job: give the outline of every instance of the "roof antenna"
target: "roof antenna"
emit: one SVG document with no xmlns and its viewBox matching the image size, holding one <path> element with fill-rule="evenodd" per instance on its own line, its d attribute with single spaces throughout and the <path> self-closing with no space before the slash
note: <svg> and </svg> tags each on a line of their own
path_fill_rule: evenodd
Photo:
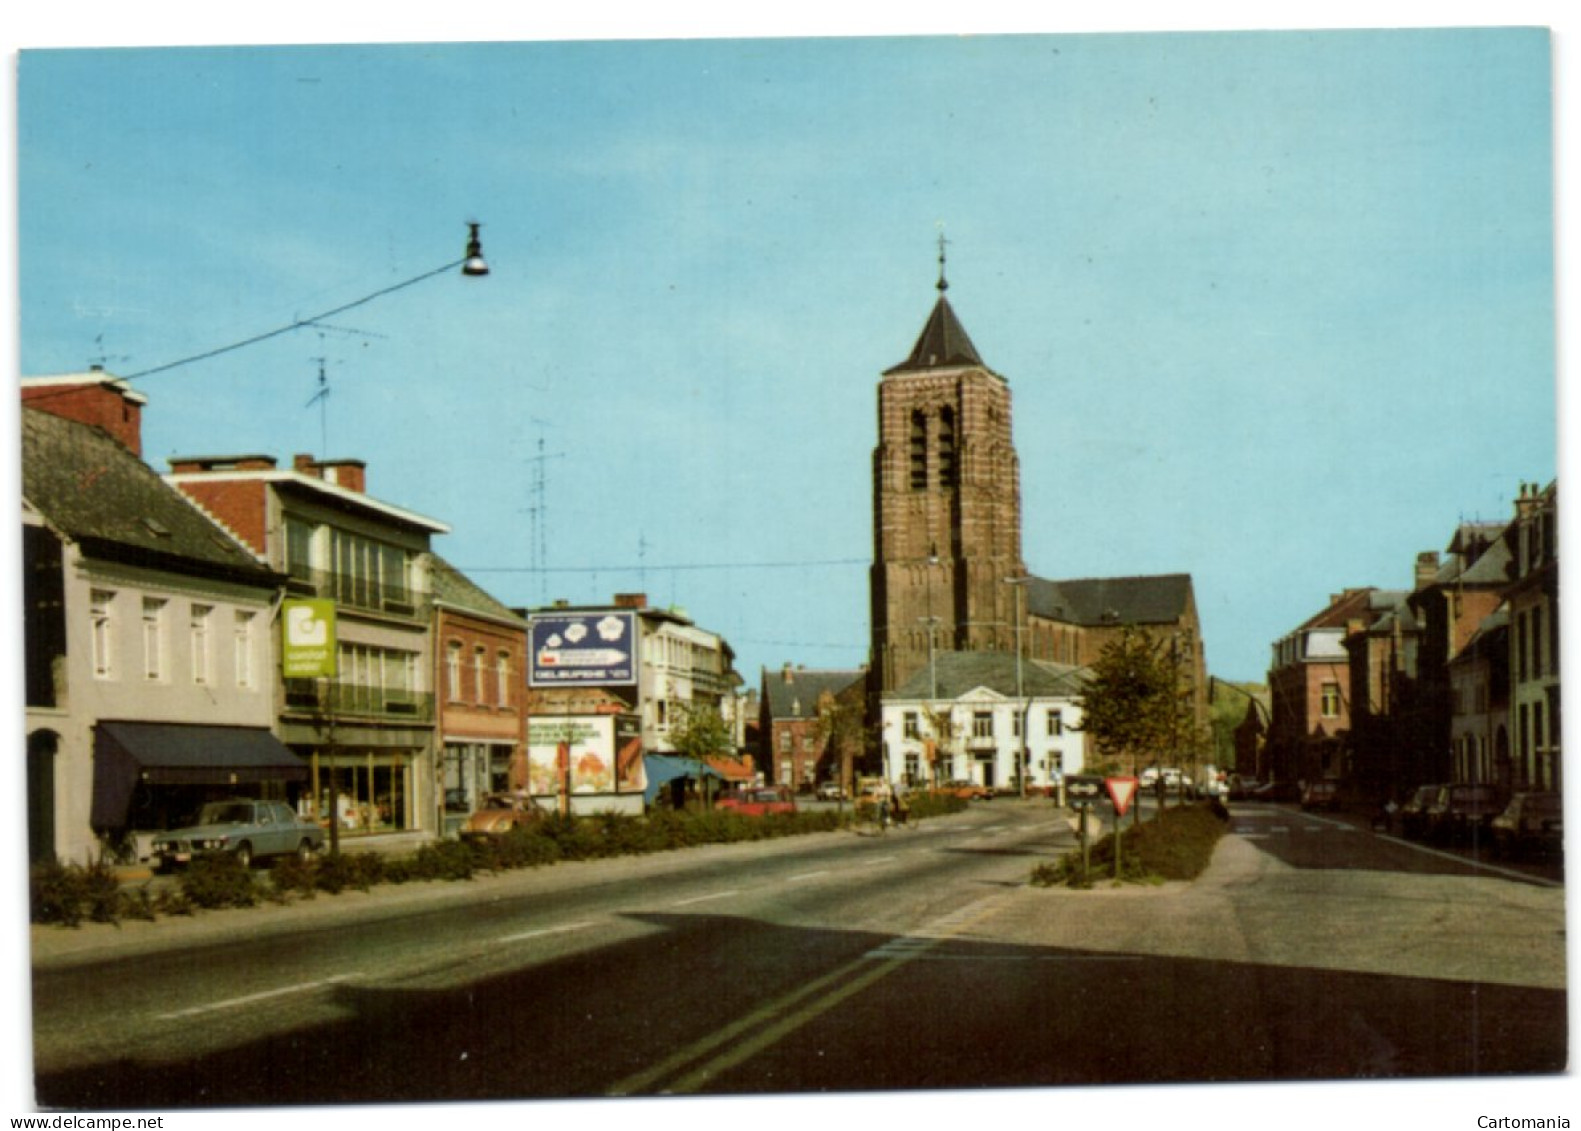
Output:
<svg viewBox="0 0 1581 1131">
<path fill-rule="evenodd" d="M 946 248 L 948 241 L 944 235 L 942 222 L 941 221 L 938 239 L 939 252 L 938 256 L 939 268 L 939 277 L 936 286 L 941 295 L 949 288 L 945 273 L 946 255 Z"/>
</svg>

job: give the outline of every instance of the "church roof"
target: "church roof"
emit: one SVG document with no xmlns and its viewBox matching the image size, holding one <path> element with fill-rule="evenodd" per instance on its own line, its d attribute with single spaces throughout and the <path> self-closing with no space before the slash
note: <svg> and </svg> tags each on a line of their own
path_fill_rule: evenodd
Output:
<svg viewBox="0 0 1581 1131">
<path fill-rule="evenodd" d="M 886 371 L 886 375 L 897 373 L 966 366 L 987 368 L 942 291 L 908 359 Z"/>
<path fill-rule="evenodd" d="M 1103 578 L 1054 581 L 1035 577 L 1028 587 L 1028 612 L 1043 618 L 1081 626 L 1160 624 L 1173 623 L 1189 609 L 1191 598 L 1191 579 L 1188 573 L 1155 576 Z"/>
</svg>

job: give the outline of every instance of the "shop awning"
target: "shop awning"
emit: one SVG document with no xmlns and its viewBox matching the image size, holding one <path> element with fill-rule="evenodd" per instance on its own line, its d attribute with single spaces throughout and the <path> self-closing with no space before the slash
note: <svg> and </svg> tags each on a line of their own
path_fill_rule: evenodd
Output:
<svg viewBox="0 0 1581 1131">
<path fill-rule="evenodd" d="M 137 784 L 234 785 L 307 780 L 309 767 L 265 728 L 111 721 L 98 723 L 95 728 L 92 826 L 97 829 L 113 829 L 125 826 L 131 797 Z"/>
<path fill-rule="evenodd" d="M 689 778 L 701 781 L 708 776 L 723 779 L 724 775 L 706 763 L 695 759 L 672 755 L 646 754 L 643 759 L 646 774 L 645 803 L 652 803 L 660 787 L 678 778 Z"/>
</svg>

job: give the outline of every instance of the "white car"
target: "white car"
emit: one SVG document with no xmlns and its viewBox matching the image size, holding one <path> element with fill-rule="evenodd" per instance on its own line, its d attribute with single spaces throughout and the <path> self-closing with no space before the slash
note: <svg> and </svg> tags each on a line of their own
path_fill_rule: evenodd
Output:
<svg viewBox="0 0 1581 1131">
<path fill-rule="evenodd" d="M 840 785 L 836 782 L 831 781 L 823 783 L 818 787 L 816 795 L 819 801 L 837 801 L 843 799 L 844 793 Z"/>
</svg>

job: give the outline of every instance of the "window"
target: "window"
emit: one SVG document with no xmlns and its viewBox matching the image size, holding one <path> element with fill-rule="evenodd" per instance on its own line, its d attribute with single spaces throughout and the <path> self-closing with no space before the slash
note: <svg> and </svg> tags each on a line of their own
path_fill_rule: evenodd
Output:
<svg viewBox="0 0 1581 1131">
<path fill-rule="evenodd" d="M 1543 630 L 1542 626 L 1543 610 L 1540 605 L 1532 607 L 1529 633 L 1531 652 L 1531 664 L 1533 678 L 1542 679 L 1544 672 L 1544 667 L 1542 651 L 1543 637 Z"/>
<path fill-rule="evenodd" d="M 1060 737 L 1063 733 L 1062 711 L 1058 710 L 1049 710 L 1047 714 L 1046 731 L 1048 737 Z"/>
<path fill-rule="evenodd" d="M 90 597 L 91 643 L 93 673 L 98 678 L 113 678 L 113 624 L 112 611 L 115 593 L 105 590 L 92 590 Z"/>
<path fill-rule="evenodd" d="M 461 694 L 461 663 L 462 647 L 459 642 L 450 642 L 447 647 L 446 667 L 447 675 L 447 690 L 448 698 L 452 701 L 459 701 Z"/>
<path fill-rule="evenodd" d="M 994 719 L 991 712 L 975 712 L 973 716 L 972 733 L 975 738 L 992 738 L 994 734 Z"/>
<path fill-rule="evenodd" d="M 209 684 L 212 679 L 211 665 L 210 624 L 213 606 L 193 604 L 190 609 L 191 656 L 193 682 L 199 684 Z"/>
<path fill-rule="evenodd" d="M 234 662 L 236 685 L 242 688 L 250 688 L 255 686 L 255 678 L 253 660 L 254 647 L 253 640 L 256 613 L 238 610 L 234 615 Z"/>
<path fill-rule="evenodd" d="M 483 647 L 479 646 L 474 648 L 473 664 L 474 686 L 474 701 L 480 705 L 484 702 L 486 651 Z"/>
<path fill-rule="evenodd" d="M 165 599 L 145 597 L 142 603 L 142 614 L 144 657 L 144 675 L 146 680 L 157 681 L 165 678 L 164 647 L 164 616 L 167 603 Z"/>
<path fill-rule="evenodd" d="M 1341 704 L 1340 689 L 1338 682 L 1325 682 L 1321 689 L 1321 713 L 1323 717 L 1330 718 L 1339 717 Z"/>
<path fill-rule="evenodd" d="M 792 748 L 792 734 L 787 730 L 781 730 L 779 736 L 779 745 L 781 753 L 790 753 Z"/>
<path fill-rule="evenodd" d="M 287 516 L 285 520 L 286 554 L 287 571 L 291 577 L 300 580 L 310 580 L 312 575 L 312 554 L 313 526 L 299 518 Z"/>
<path fill-rule="evenodd" d="M 914 711 L 906 711 L 903 717 L 903 733 L 906 738 L 915 739 L 920 737 L 919 714 Z"/>
<path fill-rule="evenodd" d="M 938 449 L 939 453 L 939 463 L 938 474 L 940 487 L 949 488 L 956 486 L 957 469 L 955 439 L 955 421 L 953 409 L 945 408 L 940 412 Z"/>
<path fill-rule="evenodd" d="M 496 657 L 497 704 L 501 707 L 508 707 L 511 702 L 510 688 L 511 682 L 511 670 L 510 653 L 506 651 L 500 651 Z"/>
<path fill-rule="evenodd" d="M 925 490 L 927 486 L 926 417 L 922 410 L 912 411 L 910 422 L 909 446 L 910 486 L 912 490 Z"/>
</svg>

